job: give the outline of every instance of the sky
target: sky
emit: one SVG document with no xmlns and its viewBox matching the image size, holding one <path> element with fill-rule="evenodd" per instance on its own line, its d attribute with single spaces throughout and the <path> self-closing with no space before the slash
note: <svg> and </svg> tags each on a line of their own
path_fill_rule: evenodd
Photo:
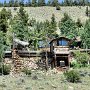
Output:
<svg viewBox="0 0 90 90">
<path fill-rule="evenodd" d="M 4 0 L 0 0 L 0 2 L 4 2 Z M 64 0 L 59 0 L 59 2 L 62 2 Z M 8 2 L 10 0 L 5 0 Z M 25 0 L 23 1 L 27 1 L 29 0 Z M 45 1 L 47 2 L 48 0 Z"/>
</svg>

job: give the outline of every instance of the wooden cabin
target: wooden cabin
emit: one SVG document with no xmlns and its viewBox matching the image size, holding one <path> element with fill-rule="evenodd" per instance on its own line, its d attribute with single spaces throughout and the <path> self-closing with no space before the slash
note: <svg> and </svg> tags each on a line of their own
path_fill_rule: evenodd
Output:
<svg viewBox="0 0 90 90">
<path fill-rule="evenodd" d="M 50 46 L 51 60 L 51 64 L 52 68 L 57 67 L 68 67 L 69 65 L 69 54 L 70 56 L 69 48 L 70 42 L 71 40 L 65 37 L 59 37 L 61 38 L 54 39 L 50 42 Z"/>
</svg>

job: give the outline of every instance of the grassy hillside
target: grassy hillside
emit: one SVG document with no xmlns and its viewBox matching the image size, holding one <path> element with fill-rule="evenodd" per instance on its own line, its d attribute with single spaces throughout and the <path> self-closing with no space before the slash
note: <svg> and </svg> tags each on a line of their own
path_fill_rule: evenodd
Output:
<svg viewBox="0 0 90 90">
<path fill-rule="evenodd" d="M 76 6 L 70 7 L 61 7 L 61 10 L 57 10 L 55 9 L 57 8 L 48 6 L 44 6 L 42 7 L 25 7 L 25 9 L 29 15 L 29 18 L 34 18 L 39 21 L 43 21 L 47 19 L 50 20 L 50 19 L 53 13 L 54 15 L 55 13 L 56 20 L 57 22 L 60 21 L 63 16 L 63 15 L 65 12 L 69 14 L 73 20 L 75 20 L 76 21 L 79 17 L 83 23 L 84 22 L 85 22 L 86 19 L 88 19 L 86 15 L 85 14 L 86 7 L 80 7 L 82 8 L 78 7 L 74 7 Z M 6 9 L 11 10 L 12 14 L 15 15 L 19 8 L 18 8 L 15 12 L 14 7 L 6 7 Z M 1 11 L 2 6 L 0 9 Z"/>
</svg>

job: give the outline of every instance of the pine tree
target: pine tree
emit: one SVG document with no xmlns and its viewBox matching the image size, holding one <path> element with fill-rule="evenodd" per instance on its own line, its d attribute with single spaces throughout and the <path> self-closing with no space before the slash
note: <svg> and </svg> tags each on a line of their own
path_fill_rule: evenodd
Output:
<svg viewBox="0 0 90 90">
<path fill-rule="evenodd" d="M 45 4 L 45 0 L 38 0 L 38 5 L 40 6 L 44 6 Z"/>
<path fill-rule="evenodd" d="M 51 0 L 48 0 L 47 5 L 50 6 L 51 6 L 52 2 Z"/>
<path fill-rule="evenodd" d="M 51 24 L 53 28 L 56 28 L 56 24 L 57 24 L 55 19 L 55 15 L 53 13 L 51 19 Z"/>
<path fill-rule="evenodd" d="M 89 4 L 89 0 L 86 0 L 84 1 L 86 6 L 90 5 Z"/>
<path fill-rule="evenodd" d="M 80 29 L 82 25 L 82 24 L 80 19 L 78 17 L 76 24 Z"/>
<path fill-rule="evenodd" d="M 69 0 L 69 5 L 72 6 L 73 4 L 73 0 Z"/>
<path fill-rule="evenodd" d="M 4 4 L 0 3 L 0 7 L 4 6 L 2 5 Z"/>
<path fill-rule="evenodd" d="M 85 0 L 83 0 L 82 3 L 83 6 L 85 6 Z"/>
<path fill-rule="evenodd" d="M 90 11 L 89 9 L 88 14 L 89 20 L 90 18 Z"/>
<path fill-rule="evenodd" d="M 9 2 L 9 6 L 12 7 L 14 6 L 14 0 L 10 0 Z"/>
<path fill-rule="evenodd" d="M 19 2 L 20 6 L 24 6 L 24 0 L 22 0 Z"/>
<path fill-rule="evenodd" d="M 85 6 L 85 0 L 79 0 L 79 5 L 81 6 Z"/>
<path fill-rule="evenodd" d="M 18 7 L 19 5 L 19 4 L 18 0 L 15 0 L 14 5 L 14 7 Z"/>
<path fill-rule="evenodd" d="M 7 7 L 7 4 L 6 0 L 4 2 L 4 7 Z"/>
<path fill-rule="evenodd" d="M 67 13 L 64 13 L 64 18 L 61 19 L 61 22 L 64 22 L 68 20 L 69 19 L 71 19 Z"/>
<path fill-rule="evenodd" d="M 54 7 L 58 5 L 58 0 L 52 0 L 52 6 L 54 6 Z"/>
<path fill-rule="evenodd" d="M 28 0 L 27 6 L 31 6 L 31 0 Z"/>
<path fill-rule="evenodd" d="M 0 38 L 1 36 L 0 41 L 0 62 L 1 62 L 4 56 L 5 46 L 6 48 L 5 41 L 5 33 L 4 33 L 0 31 Z"/>
<path fill-rule="evenodd" d="M 77 32 L 77 27 L 75 23 L 68 15 L 69 14 L 64 14 L 64 17 L 59 24 L 59 27 L 62 35 L 64 35 L 71 39 L 71 38 L 76 37 L 78 33 Z"/>
<path fill-rule="evenodd" d="M 74 2 L 75 5 L 77 2 L 76 0 L 72 1 L 74 0 L 64 0 L 64 5 L 67 6 L 72 6 Z"/>
<path fill-rule="evenodd" d="M 12 5 L 10 1 L 9 0 L 8 7 L 11 7 Z"/>
<path fill-rule="evenodd" d="M 64 5 L 67 6 L 69 5 L 69 0 L 64 0 Z"/>
<path fill-rule="evenodd" d="M 12 24 L 11 25 L 13 32 L 17 35 L 15 36 L 21 40 L 27 40 L 28 34 L 28 30 L 27 26 L 24 25 L 23 21 L 19 20 L 19 17 L 15 17 L 13 20 Z"/>
<path fill-rule="evenodd" d="M 56 35 L 57 25 L 55 18 L 55 16 L 56 15 L 52 14 L 51 21 L 49 27 L 49 31 L 48 32 L 50 36 L 48 37 L 52 38 L 55 38 Z M 51 33 L 51 34 L 50 35 L 50 33 Z"/>
<path fill-rule="evenodd" d="M 22 6 L 21 6 L 19 10 L 18 15 L 20 18 L 22 22 L 23 20 L 24 25 L 27 25 L 28 19 L 28 14 L 26 14 L 26 12 Z"/>
<path fill-rule="evenodd" d="M 0 31 L 3 31 L 4 33 L 7 32 L 8 23 L 7 20 L 9 19 L 10 15 L 10 13 L 5 10 L 7 9 L 3 8 L 0 13 Z"/>
<path fill-rule="evenodd" d="M 3 46 L 4 46 L 5 42 L 5 32 L 4 34 L 1 30 L 0 33 L 0 38 L 1 36 L 0 41 L 0 46 Z M 1 51 L 1 47 L 0 48 Z"/>
<path fill-rule="evenodd" d="M 35 7 L 37 6 L 37 0 L 32 0 L 32 6 Z"/>
<path fill-rule="evenodd" d="M 78 5 L 78 1 L 76 0 L 74 0 L 73 3 L 74 6 L 77 6 Z"/>
<path fill-rule="evenodd" d="M 81 37 L 83 44 L 83 45 L 85 49 L 87 45 L 87 49 L 88 47 L 90 50 L 90 19 L 88 20 L 87 20 L 85 24 L 84 29 L 82 32 Z"/>
</svg>

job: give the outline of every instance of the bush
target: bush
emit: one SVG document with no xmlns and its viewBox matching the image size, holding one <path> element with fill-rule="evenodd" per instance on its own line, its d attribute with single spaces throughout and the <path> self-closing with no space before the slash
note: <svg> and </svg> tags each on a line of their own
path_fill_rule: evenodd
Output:
<svg viewBox="0 0 90 90">
<path fill-rule="evenodd" d="M 60 6 L 58 4 L 56 7 L 56 10 L 60 10 Z"/>
<path fill-rule="evenodd" d="M 64 73 L 65 77 L 66 77 L 67 81 L 74 83 L 75 82 L 79 82 L 80 80 L 80 76 L 79 72 L 72 70 L 70 71 L 68 71 Z"/>
<path fill-rule="evenodd" d="M 26 68 L 25 68 L 21 71 L 23 72 L 27 75 L 30 76 L 31 74 L 31 70 L 30 70 Z"/>
<path fill-rule="evenodd" d="M 10 65 L 0 65 L 0 74 L 4 73 L 2 74 L 7 75 L 10 73 L 11 67 Z"/>
<path fill-rule="evenodd" d="M 38 79 L 37 75 L 34 75 L 32 78 L 33 80 L 37 80 Z"/>
<path fill-rule="evenodd" d="M 15 6 L 14 8 L 15 12 L 17 9 Z"/>
<path fill-rule="evenodd" d="M 82 67 L 82 64 L 80 64 L 76 61 L 78 60 L 73 60 L 72 62 L 71 60 L 70 67 L 74 68 L 78 68 Z"/>
<path fill-rule="evenodd" d="M 75 59 L 78 61 L 76 62 L 82 66 L 80 67 L 86 67 L 88 63 L 89 58 L 89 54 L 85 53 L 81 53 L 80 51 L 73 52 L 75 53 Z"/>
</svg>

